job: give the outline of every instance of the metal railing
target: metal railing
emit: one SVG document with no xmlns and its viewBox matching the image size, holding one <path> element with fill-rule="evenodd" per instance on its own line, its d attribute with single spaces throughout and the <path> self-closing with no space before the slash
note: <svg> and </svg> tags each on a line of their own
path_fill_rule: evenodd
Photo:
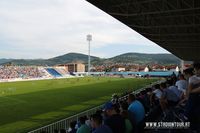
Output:
<svg viewBox="0 0 200 133">
<path fill-rule="evenodd" d="M 74 121 L 78 121 L 79 118 L 83 116 L 87 116 L 88 117 L 96 112 L 97 110 L 102 109 L 103 105 L 101 105 L 93 108 L 80 113 L 69 117 L 58 121 L 53 123 L 37 129 L 33 130 L 27 133 L 43 133 L 41 132 L 48 133 L 54 133 L 54 130 L 67 129 L 69 128 L 70 123 Z M 165 81 L 157 81 L 150 85 L 144 87 L 140 89 L 136 89 L 138 90 L 131 92 L 135 94 L 136 94 L 147 88 Z M 123 100 L 127 99 L 128 95 L 128 94 L 124 96 L 119 98 L 119 100 Z"/>
<path fill-rule="evenodd" d="M 133 94 L 137 94 L 146 89 L 147 88 L 151 87 L 157 84 L 159 84 L 163 82 L 165 82 L 165 80 L 159 80 L 161 81 L 157 81 L 153 83 L 142 88 L 138 89 L 134 91 L 132 91 Z M 119 100 L 126 100 L 128 97 L 128 93 L 127 95 L 120 97 Z"/>
<path fill-rule="evenodd" d="M 70 123 L 74 121 L 78 121 L 79 118 L 83 116 L 87 116 L 87 117 L 93 114 L 98 110 L 102 108 L 103 105 L 98 106 L 93 108 L 80 113 L 69 117 L 58 121 L 53 123 L 40 128 L 34 130 L 27 133 L 43 133 L 41 132 L 49 133 L 53 133 L 55 129 L 56 130 L 65 129 L 69 128 Z"/>
</svg>

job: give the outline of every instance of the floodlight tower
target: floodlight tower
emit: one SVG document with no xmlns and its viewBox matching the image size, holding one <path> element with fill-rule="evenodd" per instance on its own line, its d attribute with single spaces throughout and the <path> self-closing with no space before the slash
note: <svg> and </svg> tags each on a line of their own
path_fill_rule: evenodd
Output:
<svg viewBox="0 0 200 133">
<path fill-rule="evenodd" d="M 88 76 L 90 73 L 90 41 L 92 41 L 92 35 L 88 34 L 87 36 L 88 46 Z"/>
</svg>

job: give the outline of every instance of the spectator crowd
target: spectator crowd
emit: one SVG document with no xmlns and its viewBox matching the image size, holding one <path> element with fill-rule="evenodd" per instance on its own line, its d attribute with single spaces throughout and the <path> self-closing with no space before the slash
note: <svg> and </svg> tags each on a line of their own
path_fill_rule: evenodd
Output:
<svg viewBox="0 0 200 133">
<path fill-rule="evenodd" d="M 44 73 L 37 68 L 39 67 L 29 66 L 0 66 L 0 79 L 13 79 L 20 78 L 24 79 L 35 78 L 39 78 L 45 75 L 44 74 Z"/>
</svg>

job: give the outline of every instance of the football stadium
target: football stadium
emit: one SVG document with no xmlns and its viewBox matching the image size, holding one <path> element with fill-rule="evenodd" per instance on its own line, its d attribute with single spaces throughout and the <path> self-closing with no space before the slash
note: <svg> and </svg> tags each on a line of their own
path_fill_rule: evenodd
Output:
<svg viewBox="0 0 200 133">
<path fill-rule="evenodd" d="M 0 132 L 26 132 L 42 125 L 46 125 L 66 117 L 68 117 L 89 109 L 99 106 L 110 99 L 113 93 L 120 94 L 126 93 L 126 91 L 130 91 L 135 90 L 151 83 L 155 82 L 158 79 L 124 79 L 120 78 L 98 77 L 82 77 L 80 78 L 51 79 L 47 80 L 31 81 L 9 82 L 0 84 L 1 88 L 0 90 L 1 94 L 1 121 Z"/>
<path fill-rule="evenodd" d="M 92 72 L 91 66 L 90 47 L 91 35 L 87 35 L 87 40 L 89 43 L 88 62 L 84 63 L 78 63 L 74 62 L 66 63 L 59 63 L 52 65 L 47 65 L 48 63 L 39 59 L 43 64 L 26 65 L 22 64 L 15 65 L 10 62 L 0 63 L 0 133 L 155 133 L 200 133 L 200 102 L 200 58 L 199 54 L 200 48 L 200 0 L 99 0 L 86 0 L 87 4 L 89 4 L 111 16 L 133 30 L 170 52 L 181 60 L 180 65 L 175 64 L 171 65 L 171 70 L 164 67 L 158 67 L 158 64 L 150 69 L 149 63 L 142 66 L 137 65 L 131 69 L 126 69 L 132 65 L 128 63 L 116 63 L 112 66 L 107 59 L 103 64 Z M 64 58 L 56 58 L 56 61 L 64 60 Z M 185 61 L 190 65 L 183 65 Z M 29 61 L 33 64 L 33 59 Z M 95 61 L 100 63 L 100 60 Z"/>
</svg>

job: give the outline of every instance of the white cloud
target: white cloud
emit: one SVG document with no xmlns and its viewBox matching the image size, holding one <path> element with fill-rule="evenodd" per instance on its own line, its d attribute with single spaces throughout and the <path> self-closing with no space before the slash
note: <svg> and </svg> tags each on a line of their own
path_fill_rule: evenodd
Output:
<svg viewBox="0 0 200 133">
<path fill-rule="evenodd" d="M 94 6 L 83 0 L 38 0 L 0 0 L 0 39 L 1 47 L 5 47 L 0 50 L 2 57 L 23 58 L 47 58 L 63 54 L 70 52 L 76 52 L 87 53 L 87 48 L 86 35 L 89 33 L 93 35 L 93 39 L 92 43 L 94 48 L 100 48 L 105 46 L 109 44 L 125 44 L 131 46 L 135 44 L 146 45 L 155 45 L 155 44 L 142 37 L 137 33 L 118 21 Z M 95 55 L 106 55 L 103 50 L 98 54 Z M 15 50 L 18 49 L 17 53 Z"/>
</svg>

